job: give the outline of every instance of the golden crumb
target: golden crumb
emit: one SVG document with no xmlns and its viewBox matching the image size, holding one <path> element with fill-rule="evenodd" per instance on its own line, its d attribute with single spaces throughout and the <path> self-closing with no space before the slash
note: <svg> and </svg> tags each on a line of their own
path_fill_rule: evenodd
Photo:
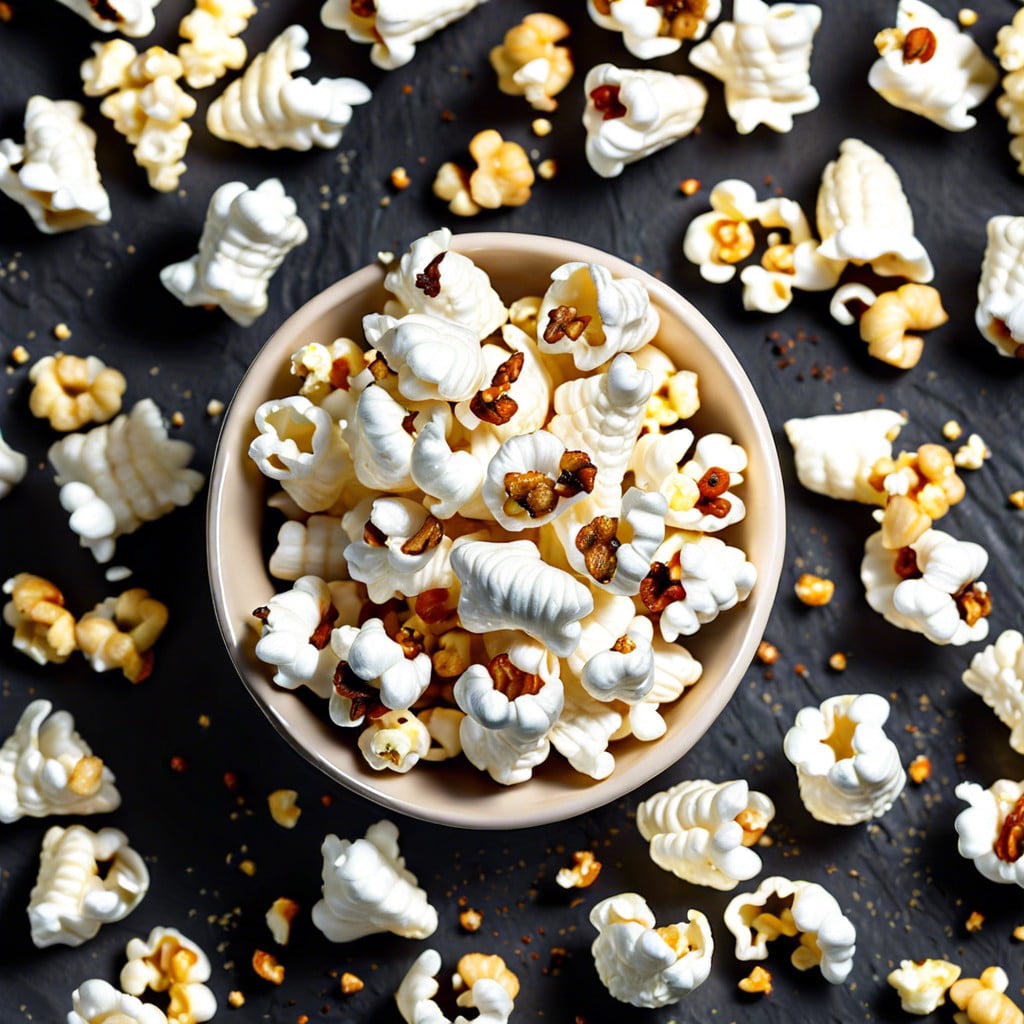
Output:
<svg viewBox="0 0 1024 1024">
<path fill-rule="evenodd" d="M 679 189 L 682 194 L 687 196 L 691 196 L 697 193 L 701 187 L 701 183 L 698 179 L 690 177 L 682 180 L 679 185 Z"/>
<path fill-rule="evenodd" d="M 738 982 L 738 986 L 743 992 L 770 995 L 772 991 L 772 976 L 770 972 L 760 966 L 755 966 L 749 974 Z"/>
<path fill-rule="evenodd" d="M 912 781 L 916 784 L 920 784 L 930 778 L 932 771 L 932 766 L 929 758 L 924 755 L 918 755 L 913 760 L 908 767 L 907 771 Z"/>
<path fill-rule="evenodd" d="M 52 331 L 54 338 L 61 341 L 68 340 L 72 335 L 71 330 L 66 323 L 60 322 L 54 326 Z"/>
<path fill-rule="evenodd" d="M 382 208 L 387 208 L 391 203 L 391 198 L 388 196 L 383 196 L 379 201 L 379 206 Z"/>
<path fill-rule="evenodd" d="M 276 959 L 273 955 L 257 948 L 252 955 L 252 966 L 255 973 L 264 979 L 278 985 L 284 981 L 285 969 Z"/>
<path fill-rule="evenodd" d="M 288 789 L 278 789 L 268 795 L 268 805 L 273 821 L 284 828 L 294 828 L 301 814 L 301 810 L 297 805 L 298 792 L 294 790 Z"/>
<path fill-rule="evenodd" d="M 256 865 L 254 861 L 248 858 L 241 861 L 238 866 L 239 870 L 244 874 L 250 877 L 254 876 L 256 872 Z"/>
<path fill-rule="evenodd" d="M 962 435 L 963 429 L 957 421 L 951 419 L 946 422 L 942 428 L 943 435 L 947 440 L 954 441 L 959 439 Z"/>
<path fill-rule="evenodd" d="M 225 411 L 225 404 L 221 401 L 217 399 L 212 399 L 207 403 L 206 410 L 206 415 L 212 418 L 219 416 Z"/>
<path fill-rule="evenodd" d="M 756 653 L 758 660 L 765 664 L 773 664 L 779 659 L 779 652 L 776 646 L 763 639 L 758 646 Z"/>
<path fill-rule="evenodd" d="M 200 727 L 205 729 L 210 727 L 211 721 L 210 717 L 204 713 L 199 715 L 197 721 Z"/>
<path fill-rule="evenodd" d="M 797 580 L 794 588 L 796 595 L 801 602 L 809 606 L 825 606 L 832 600 L 835 589 L 835 584 L 832 580 L 804 572 Z"/>
<path fill-rule="evenodd" d="M 227 1001 L 230 1006 L 234 1008 L 241 1008 L 245 1003 L 245 998 L 242 992 L 237 990 L 233 990 L 228 993 Z"/>
<path fill-rule="evenodd" d="M 965 28 L 974 26 L 979 21 L 979 15 L 975 10 L 968 8 L 962 8 L 958 13 L 958 20 L 960 25 Z"/>
<path fill-rule="evenodd" d="M 966 753 L 961 751 L 956 753 L 954 757 L 955 763 L 961 765 L 967 763 L 967 757 Z"/>
<path fill-rule="evenodd" d="M 982 929 L 985 919 L 984 915 L 977 911 L 972 911 L 965 922 L 964 926 L 967 931 L 971 933 L 977 933 Z"/>
<path fill-rule="evenodd" d="M 364 983 L 360 977 L 350 972 L 345 971 L 342 975 L 340 981 L 341 992 L 345 995 L 351 995 L 364 989 Z"/>
<path fill-rule="evenodd" d="M 1024 942 L 1024 925 L 1021 925 L 1014 928 L 1011 934 L 1014 940 L 1021 942 Z"/>
<path fill-rule="evenodd" d="M 551 180 L 557 175 L 557 164 L 555 160 L 549 158 L 542 161 L 537 167 L 537 173 L 539 177 L 545 180 Z"/>
<path fill-rule="evenodd" d="M 597 878 L 600 873 L 602 865 L 594 856 L 591 851 L 577 851 L 572 854 L 572 867 L 565 867 L 559 870 L 556 876 L 556 883 L 563 888 L 582 888 L 589 887 Z"/>
<path fill-rule="evenodd" d="M 23 365 L 29 361 L 31 357 L 27 349 L 22 345 L 18 345 L 11 351 L 11 361 L 18 365 Z"/>
<path fill-rule="evenodd" d="M 171 426 L 179 428 L 185 425 L 185 416 L 179 411 L 175 411 L 170 418 Z"/>
<path fill-rule="evenodd" d="M 459 924 L 466 932 L 475 932 L 481 927 L 483 919 L 482 914 L 477 910 L 473 908 L 466 908 L 459 913 Z"/>
<path fill-rule="evenodd" d="M 828 660 L 828 665 L 830 669 L 837 672 L 841 672 L 846 670 L 848 663 L 847 656 L 842 651 L 837 651 L 830 656 Z"/>
<path fill-rule="evenodd" d="M 410 186 L 411 180 L 408 175 L 405 168 L 401 166 L 396 166 L 390 173 L 389 179 L 392 187 L 398 190 L 404 190 Z"/>
<path fill-rule="evenodd" d="M 1018 509 L 1024 509 L 1024 489 L 1012 492 L 1008 496 L 1008 500 L 1012 506 Z"/>
<path fill-rule="evenodd" d="M 534 134 L 539 137 L 545 137 L 551 134 L 553 129 L 553 125 L 551 121 L 545 118 L 535 118 L 531 124 L 531 128 Z"/>
</svg>

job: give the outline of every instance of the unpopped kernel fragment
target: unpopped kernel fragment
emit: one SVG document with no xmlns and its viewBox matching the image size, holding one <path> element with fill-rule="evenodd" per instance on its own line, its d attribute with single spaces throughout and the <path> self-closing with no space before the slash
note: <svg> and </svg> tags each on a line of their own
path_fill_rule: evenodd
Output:
<svg viewBox="0 0 1024 1024">
<path fill-rule="evenodd" d="M 285 967 L 277 961 L 276 957 L 272 954 L 260 949 L 255 949 L 251 961 L 254 972 L 260 977 L 276 985 L 282 984 L 285 977 Z"/>
<path fill-rule="evenodd" d="M 709 24 L 719 17 L 721 10 L 721 0 L 684 0 L 680 2 L 667 0 L 588 0 L 587 6 L 591 19 L 603 28 L 621 33 L 623 44 L 630 53 L 641 60 L 649 60 L 675 53 L 684 41 L 700 39 L 705 35 Z"/>
<path fill-rule="evenodd" d="M 928 958 L 921 960 L 901 960 L 899 968 L 891 971 L 887 977 L 888 983 L 898 992 L 904 1012 L 922 1015 L 932 1014 L 939 1006 L 944 1005 L 946 993 L 962 973 L 959 966 L 945 960 Z"/>
<path fill-rule="evenodd" d="M 211 989 L 205 983 L 210 979 L 211 967 L 206 954 L 195 943 L 173 928 L 159 926 L 152 929 L 146 939 L 137 937 L 129 940 L 126 949 L 127 962 L 120 973 L 120 984 L 127 993 L 139 997 L 148 990 L 157 993 L 165 993 L 168 1000 L 167 1015 L 169 1024 L 200 1024 L 213 1018 L 217 1008 L 217 1001 Z"/>
<path fill-rule="evenodd" d="M 569 35 L 570 28 L 562 19 L 554 15 L 536 12 L 526 15 L 522 22 L 507 30 L 502 44 L 493 48 L 489 56 L 490 62 L 498 76 L 498 88 L 507 95 L 524 96 L 534 109 L 549 112 L 556 109 L 558 103 L 553 97 L 565 88 L 574 73 L 571 53 L 567 47 L 555 45 Z"/>
<path fill-rule="evenodd" d="M 144 588 L 132 588 L 117 596 L 108 598 L 80 618 L 75 628 L 76 642 L 95 672 L 103 672 L 118 668 L 130 682 L 140 683 L 152 673 L 154 655 L 152 649 L 166 625 L 169 615 L 166 605 L 155 599 Z"/>
<path fill-rule="evenodd" d="M 77 647 L 74 616 L 64 606 L 64 595 L 54 584 L 42 577 L 22 572 L 4 582 L 3 592 L 12 598 L 3 608 L 4 622 L 14 628 L 13 646 L 40 664 L 64 662 Z"/>
<path fill-rule="evenodd" d="M 1010 730 L 1009 740 L 1011 747 L 1019 753 L 1024 753 L 1024 636 L 1018 630 L 1004 630 L 996 640 L 974 656 L 968 668 L 961 677 L 967 687 L 980 696 Z"/>
</svg>

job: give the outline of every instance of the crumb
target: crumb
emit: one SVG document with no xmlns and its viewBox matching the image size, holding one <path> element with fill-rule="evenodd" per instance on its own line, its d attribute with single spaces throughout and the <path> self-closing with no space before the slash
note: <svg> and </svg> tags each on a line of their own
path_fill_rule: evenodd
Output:
<svg viewBox="0 0 1024 1024">
<path fill-rule="evenodd" d="M 239 783 L 236 773 L 230 771 L 225 771 L 222 777 L 223 782 L 225 786 L 229 791 L 233 791 L 237 790 Z"/>
<path fill-rule="evenodd" d="M 31 357 L 28 351 L 24 346 L 19 344 L 11 351 L 11 361 L 17 365 L 23 365 L 29 361 Z"/>
<path fill-rule="evenodd" d="M 537 173 L 539 177 L 545 180 L 551 180 L 557 175 L 557 163 L 552 159 L 546 159 L 537 166 Z"/>
<path fill-rule="evenodd" d="M 225 410 L 225 404 L 221 401 L 217 399 L 212 399 L 207 403 L 206 410 L 207 416 L 213 418 L 221 415 Z"/>
<path fill-rule="evenodd" d="M 977 911 L 972 911 L 965 922 L 964 926 L 967 931 L 971 933 L 977 933 L 982 929 L 985 919 L 984 915 Z"/>
<path fill-rule="evenodd" d="M 408 175 L 405 168 L 401 166 L 396 166 L 390 173 L 389 178 L 391 186 L 397 190 L 403 190 L 409 187 L 411 180 Z"/>
<path fill-rule="evenodd" d="M 807 667 L 804 663 L 800 662 L 794 665 L 794 673 L 803 678 L 809 677 L 809 671 Z"/>
<path fill-rule="evenodd" d="M 389 250 L 382 250 L 377 252 L 376 256 L 377 262 L 386 267 L 393 263 L 395 260 L 395 253 Z"/>
<path fill-rule="evenodd" d="M 773 664 L 779 659 L 779 651 L 774 645 L 767 641 L 762 640 L 758 646 L 756 653 L 757 658 L 764 664 Z"/>
<path fill-rule="evenodd" d="M 967 442 L 954 454 L 954 462 L 957 467 L 972 470 L 980 469 L 984 461 L 991 457 L 991 451 L 980 436 L 976 433 L 972 433 L 968 438 Z"/>
<path fill-rule="evenodd" d="M 68 340 L 72 335 L 71 330 L 66 323 L 60 322 L 54 326 L 52 331 L 54 338 L 61 341 Z"/>
<path fill-rule="evenodd" d="M 185 425 L 185 416 L 179 411 L 175 411 L 170 418 L 170 422 L 173 427 L 179 428 Z"/>
<path fill-rule="evenodd" d="M 117 583 L 129 578 L 132 574 L 132 570 L 125 566 L 111 566 L 105 570 L 104 577 L 108 582 Z"/>
<path fill-rule="evenodd" d="M 966 753 L 961 751 L 956 753 L 954 757 L 955 763 L 961 765 L 966 763 L 967 759 Z"/>
<path fill-rule="evenodd" d="M 823 606 L 828 604 L 832 599 L 835 589 L 835 583 L 829 579 L 813 575 L 805 572 L 797 580 L 794 588 L 796 595 L 801 602 L 809 606 Z"/>
<path fill-rule="evenodd" d="M 227 1001 L 230 1006 L 234 1008 L 241 1008 L 245 1003 L 245 998 L 241 991 L 233 990 L 228 993 Z"/>
<path fill-rule="evenodd" d="M 342 975 L 340 981 L 341 992 L 345 995 L 351 995 L 364 989 L 364 983 L 361 978 L 354 974 L 346 971 Z"/>
<path fill-rule="evenodd" d="M 295 790 L 287 789 L 278 789 L 268 795 L 268 806 L 273 820 L 282 827 L 290 829 L 295 827 L 301 814 L 301 810 L 296 803 L 298 794 Z"/>
<path fill-rule="evenodd" d="M 187 763 L 184 757 L 176 755 L 170 758 L 169 765 L 172 771 L 179 773 L 184 773 L 187 769 Z"/>
<path fill-rule="evenodd" d="M 255 973 L 266 980 L 278 985 L 283 982 L 285 973 L 284 965 L 279 964 L 274 956 L 260 949 L 256 949 L 253 954 L 252 961 L 252 966 Z"/>
<path fill-rule="evenodd" d="M 208 715 L 202 712 L 199 716 L 197 721 L 200 727 L 204 729 L 209 728 L 211 721 Z"/>
<path fill-rule="evenodd" d="M 440 116 L 441 120 L 445 122 L 454 122 L 456 119 L 454 112 L 446 108 L 441 111 Z"/>
<path fill-rule="evenodd" d="M 1021 925 L 1014 928 L 1011 934 L 1014 940 L 1021 942 L 1024 942 L 1024 925 Z"/>
<path fill-rule="evenodd" d="M 539 137 L 545 137 L 552 133 L 553 126 L 551 121 L 545 118 L 535 118 L 531 124 L 531 128 L 534 134 Z"/>
<path fill-rule="evenodd" d="M 942 427 L 943 436 L 948 440 L 953 441 L 957 440 L 962 436 L 963 430 L 959 423 L 955 420 L 950 419 Z"/>
<path fill-rule="evenodd" d="M 911 779 L 915 784 L 919 784 L 925 781 L 931 776 L 932 766 L 929 758 L 924 755 L 919 755 L 913 759 L 908 768 L 908 773 Z"/>
<path fill-rule="evenodd" d="M 761 966 L 755 966 L 749 975 L 739 981 L 738 986 L 743 992 L 770 995 L 772 991 L 772 974 Z"/>
<path fill-rule="evenodd" d="M 459 913 L 459 924 L 466 932 L 475 932 L 481 927 L 483 919 L 482 914 L 474 908 L 466 908 Z"/>
<path fill-rule="evenodd" d="M 331 806 L 334 798 L 331 794 L 323 794 L 320 798 L 320 802 L 322 806 L 326 808 Z"/>
<path fill-rule="evenodd" d="M 254 861 L 248 858 L 243 860 L 239 863 L 238 867 L 241 872 L 249 877 L 251 877 L 255 875 L 257 869 Z"/>
<path fill-rule="evenodd" d="M 848 662 L 847 657 L 842 651 L 837 651 L 830 656 L 828 660 L 828 665 L 831 670 L 838 672 L 846 671 Z"/>
<path fill-rule="evenodd" d="M 407 95 L 411 95 L 414 90 L 413 84 L 407 83 L 402 86 L 401 90 L 403 94 Z"/>
<path fill-rule="evenodd" d="M 1023 489 L 1012 492 L 1008 496 L 1009 503 L 1014 507 L 1018 509 L 1024 509 L 1024 489 Z"/>
<path fill-rule="evenodd" d="M 681 181 L 679 185 L 679 191 L 684 195 L 691 196 L 697 193 L 701 187 L 701 183 L 698 179 L 690 177 Z"/>
<path fill-rule="evenodd" d="M 968 8 L 962 8 L 958 13 L 958 20 L 960 25 L 965 28 L 974 26 L 979 21 L 979 15 L 975 10 Z"/>
<path fill-rule="evenodd" d="M 383 196 L 379 201 L 379 206 L 383 208 L 389 207 L 391 203 L 391 198 L 388 196 Z"/>
</svg>

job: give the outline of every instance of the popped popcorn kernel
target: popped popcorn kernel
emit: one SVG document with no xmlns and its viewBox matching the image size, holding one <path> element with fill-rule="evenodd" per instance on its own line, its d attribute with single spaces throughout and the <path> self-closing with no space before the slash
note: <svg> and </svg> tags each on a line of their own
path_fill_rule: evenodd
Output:
<svg viewBox="0 0 1024 1024">
<path fill-rule="evenodd" d="M 3 586 L 3 592 L 11 596 L 11 600 L 3 609 L 3 621 L 14 628 L 13 646 L 40 664 L 64 662 L 78 646 L 75 619 L 65 607 L 63 594 L 53 583 L 41 577 L 22 572 L 8 579 Z"/>
<path fill-rule="evenodd" d="M 55 339 L 62 341 L 70 338 L 72 334 L 71 330 L 66 323 L 60 322 L 54 326 L 52 333 Z"/>
<path fill-rule="evenodd" d="M 738 988 L 746 993 L 770 995 L 773 989 L 772 984 L 772 975 L 768 970 L 758 965 L 753 968 L 749 975 L 738 981 Z"/>
<path fill-rule="evenodd" d="M 564 867 L 559 870 L 556 876 L 556 883 L 563 888 L 582 888 L 589 887 L 597 878 L 601 870 L 602 865 L 594 856 L 591 851 L 577 851 L 572 854 L 573 863 L 571 867 Z"/>
<path fill-rule="evenodd" d="M 221 415 L 225 410 L 225 404 L 221 401 L 217 399 L 211 399 L 207 404 L 205 412 L 206 411 L 207 416 L 214 418 Z"/>
<path fill-rule="evenodd" d="M 228 1004 L 233 1008 L 241 1008 L 245 1003 L 245 998 L 242 992 L 238 990 L 231 990 L 227 997 Z"/>
<path fill-rule="evenodd" d="M 831 670 L 838 672 L 846 671 L 848 661 L 846 654 L 840 651 L 832 653 L 828 660 L 828 665 Z"/>
<path fill-rule="evenodd" d="M 398 190 L 403 190 L 409 187 L 412 183 L 405 168 L 401 166 L 397 166 L 390 172 L 389 179 L 391 186 Z"/>
<path fill-rule="evenodd" d="M 273 955 L 257 948 L 253 953 L 252 962 L 253 971 L 262 978 L 279 986 L 284 980 L 285 970 L 284 966 L 278 963 Z"/>
<path fill-rule="evenodd" d="M 10 357 L 11 361 L 17 365 L 23 365 L 30 360 L 31 357 L 29 352 L 24 346 L 19 344 L 12 351 Z"/>
<path fill-rule="evenodd" d="M 679 189 L 682 194 L 688 196 L 695 195 L 699 190 L 701 186 L 700 180 L 692 177 L 681 180 L 679 185 Z"/>
<path fill-rule="evenodd" d="M 544 180 L 551 180 L 556 176 L 558 168 L 557 163 L 554 159 L 549 158 L 542 161 L 537 167 L 537 175 Z"/>
<path fill-rule="evenodd" d="M 343 995 L 351 995 L 360 991 L 365 987 L 362 979 L 353 973 L 347 971 L 342 974 L 340 981 L 340 988 Z"/>
<path fill-rule="evenodd" d="M 536 118 L 531 123 L 531 129 L 537 137 L 545 137 L 551 134 L 553 130 L 553 125 L 551 121 L 546 118 Z"/>
<path fill-rule="evenodd" d="M 1024 942 L 1024 925 L 1019 925 L 1014 928 L 1011 934 L 1015 941 Z"/>
<path fill-rule="evenodd" d="M 1024 509 L 1024 489 L 1011 492 L 1008 496 L 1008 502 L 1014 507 L 1018 509 Z"/>
<path fill-rule="evenodd" d="M 972 27 L 978 22 L 979 18 L 978 12 L 970 8 L 961 8 L 958 13 L 957 18 L 960 25 L 965 28 Z"/>
<path fill-rule="evenodd" d="M 481 927 L 483 920 L 483 915 L 476 909 L 467 907 L 460 912 L 459 917 L 459 923 L 463 930 L 471 933 L 477 931 Z"/>
<path fill-rule="evenodd" d="M 297 805 L 298 794 L 295 790 L 287 789 L 278 789 L 268 795 L 268 806 L 273 820 L 282 827 L 290 829 L 295 827 L 301 814 L 301 809 Z"/>
<path fill-rule="evenodd" d="M 444 163 L 438 171 L 432 188 L 436 196 L 449 201 L 449 209 L 458 216 L 472 216 L 484 209 L 496 209 L 502 206 L 520 206 L 530 198 L 535 175 L 526 152 L 518 143 L 505 140 L 494 128 L 478 132 L 469 143 L 469 152 L 478 165 L 471 174 L 453 163 Z"/>
<path fill-rule="evenodd" d="M 503 958 L 497 955 L 487 955 L 477 952 L 462 955 L 457 964 L 452 986 L 457 990 L 463 988 L 472 989 L 476 982 L 485 978 L 495 981 L 504 989 L 511 999 L 515 999 L 520 989 L 520 984 L 517 974 L 507 967 Z"/>
<path fill-rule="evenodd" d="M 958 440 L 963 435 L 963 429 L 957 421 L 952 419 L 945 422 L 942 427 L 942 434 L 947 440 L 952 441 Z"/>
<path fill-rule="evenodd" d="M 977 911 L 972 911 L 969 915 L 964 924 L 965 930 L 971 933 L 976 933 L 982 930 L 985 919 L 984 915 Z"/>
<path fill-rule="evenodd" d="M 796 595 L 801 602 L 810 606 L 823 606 L 828 604 L 834 596 L 835 585 L 832 580 L 816 576 L 805 572 L 797 580 L 794 588 Z"/>
<path fill-rule="evenodd" d="M 950 989 L 950 999 L 963 1013 L 956 1016 L 967 1024 L 1018 1024 L 1024 1015 L 1016 1004 L 1004 994 L 1009 982 L 1007 974 L 1001 967 L 991 966 L 983 971 L 979 978 L 961 978 Z"/>
<path fill-rule="evenodd" d="M 103 423 L 115 416 L 121 409 L 121 399 L 127 387 L 126 379 L 120 371 L 108 367 L 96 356 L 82 357 L 58 353 L 54 356 L 45 356 L 33 365 L 29 372 L 29 379 L 34 385 L 29 397 L 29 407 L 33 416 L 48 420 L 53 429 L 63 432 L 74 431 L 91 422 Z"/>
<path fill-rule="evenodd" d="M 765 664 L 771 665 L 778 661 L 779 656 L 779 652 L 776 646 L 763 639 L 759 644 L 756 653 L 758 660 Z"/>
<path fill-rule="evenodd" d="M 979 434 L 973 433 L 968 437 L 966 444 L 960 447 L 953 457 L 956 467 L 974 470 L 980 469 L 984 461 L 991 457 L 991 451 Z"/>
<path fill-rule="evenodd" d="M 299 904 L 287 897 L 278 897 L 265 914 L 265 921 L 273 936 L 275 942 L 280 945 L 287 945 L 290 938 L 290 932 L 292 923 L 299 911 Z"/>
<path fill-rule="evenodd" d="M 253 860 L 246 858 L 241 861 L 238 866 L 239 870 L 248 877 L 252 877 L 255 875 L 257 868 L 255 863 Z"/>
<path fill-rule="evenodd" d="M 930 778 L 932 771 L 932 765 L 930 759 L 924 755 L 918 755 L 913 760 L 908 767 L 907 771 L 910 778 L 915 784 L 920 784 Z"/>
</svg>

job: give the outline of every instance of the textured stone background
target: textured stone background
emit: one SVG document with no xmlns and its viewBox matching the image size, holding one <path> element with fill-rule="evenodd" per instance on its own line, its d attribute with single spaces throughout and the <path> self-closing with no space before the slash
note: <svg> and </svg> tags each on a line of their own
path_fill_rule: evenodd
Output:
<svg viewBox="0 0 1024 1024">
<path fill-rule="evenodd" d="M 16 205 L 0 199 L 0 355 L 25 344 L 34 360 L 56 349 L 99 356 L 128 374 L 127 403 L 148 396 L 186 421 L 174 434 L 196 445 L 195 468 L 208 472 L 219 426 L 204 413 L 211 397 L 226 401 L 263 341 L 292 310 L 339 277 L 439 225 L 560 234 L 634 260 L 687 295 L 725 335 L 755 383 L 777 434 L 788 493 L 788 545 L 780 591 L 767 635 L 782 653 L 772 670 L 752 665 L 728 709 L 691 754 L 627 801 L 555 826 L 511 833 L 458 832 L 401 819 L 403 853 L 441 912 L 434 944 L 450 969 L 460 953 L 480 949 L 502 954 L 524 981 L 514 1020 L 836 1021 L 905 1019 L 884 976 L 901 957 L 949 956 L 971 976 L 993 962 L 1008 969 L 1013 993 L 1023 986 L 1021 947 L 1010 934 L 1024 919 L 1022 893 L 984 881 L 956 854 L 954 785 L 1023 774 L 1004 729 L 959 679 L 975 649 L 940 648 L 886 624 L 865 605 L 857 573 L 870 512 L 807 494 L 796 484 L 783 419 L 884 405 L 906 411 L 905 446 L 936 439 L 951 416 L 989 441 L 994 458 L 967 478 L 968 496 L 940 526 L 989 548 L 993 635 L 1022 623 L 1022 514 L 1005 497 L 1024 485 L 1020 366 L 999 358 L 973 327 L 974 297 L 989 216 L 1022 212 L 1024 188 L 1007 151 L 1008 135 L 990 96 L 973 131 L 957 136 L 887 105 L 865 84 L 875 31 L 893 22 L 895 2 L 827 3 L 811 66 L 822 104 L 783 136 L 761 128 L 741 138 L 725 113 L 720 83 L 704 76 L 711 96 L 700 132 L 606 182 L 585 165 L 581 121 L 583 72 L 602 59 L 636 67 L 617 37 L 590 24 L 581 1 L 547 5 L 570 22 L 578 74 L 560 100 L 551 137 L 533 138 L 526 101 L 499 95 L 486 53 L 521 16 L 541 6 L 519 0 L 494 0 L 420 47 L 414 63 L 388 74 L 371 66 L 366 50 L 318 24 L 317 3 L 264 3 L 244 38 L 254 54 L 294 20 L 311 30 L 312 77 L 350 75 L 372 85 L 374 101 L 357 110 L 338 150 L 308 153 L 248 151 L 209 136 L 202 115 L 219 86 L 202 92 L 181 193 L 150 192 L 125 143 L 87 99 L 87 119 L 99 134 L 99 162 L 115 211 L 110 226 L 42 237 Z M 86 823 L 121 826 L 150 863 L 153 888 L 135 913 L 79 949 L 33 949 L 24 912 L 47 820 L 23 819 L 0 833 L 0 1021 L 60 1022 L 76 985 L 90 976 L 116 980 L 127 939 L 159 924 L 176 925 L 210 953 L 222 1019 L 398 1021 L 391 994 L 409 963 L 426 944 L 382 936 L 339 947 L 326 942 L 303 913 L 281 958 L 288 976 L 278 989 L 256 978 L 248 965 L 254 946 L 271 947 L 262 916 L 274 898 L 288 894 L 307 910 L 319 896 L 320 842 L 327 831 L 359 836 L 381 813 L 332 785 L 274 734 L 234 674 L 213 621 L 204 560 L 204 493 L 190 506 L 119 541 L 116 560 L 172 609 L 152 679 L 134 688 L 118 675 L 95 676 L 78 661 L 41 668 L 0 642 L 0 735 L 7 736 L 29 698 L 40 695 L 73 712 L 83 735 L 114 768 L 124 800 L 118 812 Z M 848 134 L 861 137 L 885 154 L 901 174 L 951 320 L 928 336 L 921 364 L 902 374 L 868 358 L 855 332 L 829 320 L 826 295 L 802 295 L 775 318 L 742 312 L 739 285 L 708 286 L 681 255 L 682 236 L 715 182 L 735 175 L 813 207 L 820 172 Z M 651 865 L 632 819 L 637 800 L 685 777 L 741 777 L 772 796 L 778 806 L 764 872 L 821 881 L 857 924 L 859 952 L 848 983 L 837 988 L 788 966 L 788 947 L 772 952 L 775 992 L 767 999 L 744 996 L 735 986 L 752 965 L 737 962 L 720 914 L 729 896 L 686 885 Z M 780 743 L 797 709 L 838 692 L 882 692 L 894 701 L 890 730 L 905 762 L 924 752 L 935 770 L 878 822 L 846 829 L 819 825 L 804 811 Z M 158 269 L 193 252 L 211 190 L 229 178 L 254 183 L 279 175 L 310 228 L 310 241 L 289 256 L 272 284 L 270 311 L 247 330 L 218 313 L 184 309 L 158 284 Z M 597 981 L 590 957 L 589 907 L 623 889 L 643 892 L 663 924 L 698 906 L 710 916 L 718 945 L 712 979 L 677 1007 L 641 1012 L 612 1000 Z M 73 608 L 88 608 L 113 590 L 67 527 L 44 455 L 54 435 L 27 412 L 27 367 L 9 367 L 0 410 L 3 436 L 31 457 L 29 477 L 0 506 L 0 578 L 28 570 L 56 580 Z M 24 103 L 33 94 L 80 99 L 78 67 L 96 33 L 53 0 L 12 0 L 14 20 L 0 26 L 0 136 L 21 139 Z M 474 132 L 492 126 L 560 167 L 525 206 L 457 223 L 429 188 L 439 162 L 462 158 Z M 566 893 L 554 884 L 555 872 L 580 848 L 594 848 L 605 869 L 592 889 Z M 824 609 L 806 609 L 793 597 L 792 582 L 805 568 L 834 578 L 837 597 Z M 283 831 L 267 816 L 265 795 L 280 787 L 298 789 L 303 815 L 295 831 Z M 984 0 L 974 35 L 988 53 L 1018 4 Z M 163 0 L 151 42 L 174 46 L 185 0 Z M 457 927 L 460 899 L 484 912 L 484 927 L 473 937 Z M 335 976 L 346 969 L 366 979 L 360 995 L 341 998 Z M 405 165 L 413 185 L 396 194 L 387 183 L 394 166 Z M 667 71 L 692 72 L 683 52 L 656 63 Z M 845 675 L 830 672 L 826 659 L 839 649 L 850 657 Z M 677 184 L 689 176 L 702 180 L 701 193 L 686 199 Z M 224 997 L 236 987 L 247 995 L 244 1009 L 228 1010 Z M 963 928 L 971 910 L 986 915 L 980 933 Z M 50 332 L 59 321 L 74 333 L 62 344 Z M 222 784 L 228 770 L 239 776 L 237 795 Z M 258 865 L 252 878 L 237 869 L 246 856 Z"/>
</svg>

